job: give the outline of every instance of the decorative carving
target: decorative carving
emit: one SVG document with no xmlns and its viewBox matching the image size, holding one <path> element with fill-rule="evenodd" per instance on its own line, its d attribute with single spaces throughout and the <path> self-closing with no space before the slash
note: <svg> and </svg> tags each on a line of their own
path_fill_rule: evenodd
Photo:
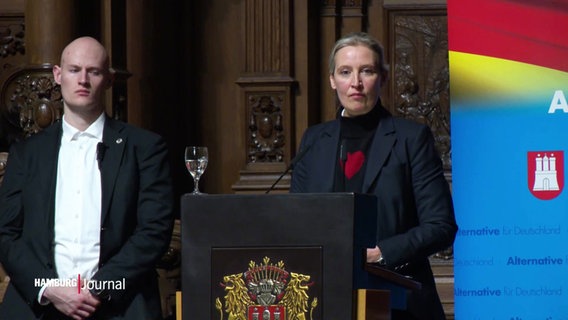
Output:
<svg viewBox="0 0 568 320">
<path fill-rule="evenodd" d="M 22 129 L 22 138 L 28 137 L 38 132 L 58 120 L 60 120 L 63 113 L 63 107 L 62 98 L 59 85 L 56 84 L 51 73 L 51 67 L 46 65 L 38 68 L 31 68 L 21 69 L 16 72 L 5 82 L 0 94 L 0 106 L 6 118 L 11 126 Z"/>
<path fill-rule="evenodd" d="M 363 0 L 342 0 L 341 2 L 342 7 L 362 7 L 363 5 Z"/>
<path fill-rule="evenodd" d="M 451 182 L 450 108 L 449 97 L 449 79 L 447 29 L 447 19 L 445 12 L 439 15 L 439 11 L 433 10 L 431 14 L 410 15 L 393 13 L 394 41 L 395 52 L 394 59 L 394 98 L 395 112 L 402 116 L 428 125 L 432 130 L 435 140 L 437 149 L 443 162 L 444 168 Z M 453 246 L 435 254 L 431 258 L 444 261 L 453 259 Z"/>
<path fill-rule="evenodd" d="M 24 32 L 25 26 L 23 22 L 16 24 L 0 25 L 0 58 L 4 58 L 11 55 L 15 55 L 18 53 L 22 55 L 26 54 L 25 53 Z"/>
<path fill-rule="evenodd" d="M 249 141 L 248 162 L 283 162 L 284 151 L 282 147 L 284 146 L 284 130 L 282 121 L 283 117 L 281 106 L 284 99 L 283 95 L 271 95 L 262 94 L 260 95 L 249 95 L 248 100 L 250 113 L 249 120 Z"/>
<path fill-rule="evenodd" d="M 402 116 L 429 125 L 433 132 L 436 140 L 436 145 L 441 156 L 446 171 L 451 170 L 450 123 L 449 80 L 447 30 L 447 19 L 445 15 L 402 15 L 395 15 L 394 21 L 395 47 L 394 80 L 395 78 L 394 95 L 395 110 Z"/>
</svg>

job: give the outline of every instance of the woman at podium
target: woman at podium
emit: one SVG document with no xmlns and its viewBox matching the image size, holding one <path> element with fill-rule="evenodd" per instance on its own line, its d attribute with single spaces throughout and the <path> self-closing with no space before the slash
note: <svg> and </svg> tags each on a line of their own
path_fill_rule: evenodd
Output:
<svg viewBox="0 0 568 320">
<path fill-rule="evenodd" d="M 293 171 L 290 191 L 298 193 L 351 192 L 373 194 L 377 199 L 378 216 L 377 247 L 367 249 L 367 263 L 376 263 L 421 282 L 422 288 L 409 294 L 406 311 L 393 311 L 393 319 L 446 319 L 435 285 L 428 257 L 452 245 L 457 231 L 452 200 L 448 184 L 444 177 L 442 163 L 436 151 L 432 133 L 427 126 L 404 119 L 393 117 L 381 104 L 380 91 L 388 76 L 388 66 L 385 61 L 382 45 L 366 33 L 352 33 L 337 41 L 330 54 L 329 63 L 329 78 L 332 89 L 336 91 L 340 106 L 335 120 L 310 127 L 303 135 L 297 160 Z"/>
</svg>

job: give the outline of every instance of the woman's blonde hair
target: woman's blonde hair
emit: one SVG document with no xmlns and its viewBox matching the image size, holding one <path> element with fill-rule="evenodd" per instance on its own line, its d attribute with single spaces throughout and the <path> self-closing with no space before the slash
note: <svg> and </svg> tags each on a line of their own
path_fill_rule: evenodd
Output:
<svg viewBox="0 0 568 320">
<path fill-rule="evenodd" d="M 330 75 L 333 75 L 335 70 L 335 57 L 338 51 L 343 48 L 349 46 L 365 46 L 374 52 L 375 58 L 375 64 L 378 68 L 382 79 L 386 79 L 389 71 L 389 65 L 385 61 L 383 46 L 376 40 L 368 34 L 363 32 L 357 32 L 348 34 L 337 41 L 331 51 L 329 58 L 329 71 Z"/>
</svg>

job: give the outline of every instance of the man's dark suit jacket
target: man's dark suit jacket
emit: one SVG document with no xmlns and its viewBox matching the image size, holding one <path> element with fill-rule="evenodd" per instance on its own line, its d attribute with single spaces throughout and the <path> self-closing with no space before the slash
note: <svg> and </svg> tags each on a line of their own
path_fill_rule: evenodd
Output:
<svg viewBox="0 0 568 320">
<path fill-rule="evenodd" d="M 452 245 L 457 231 L 450 191 L 444 176 L 440 159 L 436 151 L 432 135 L 428 127 L 406 120 L 393 117 L 379 105 L 381 116 L 367 159 L 367 165 L 361 193 L 375 194 L 378 202 L 378 244 L 389 268 L 408 276 L 422 283 L 423 290 L 410 295 L 407 308 L 419 319 L 444 319 L 443 311 L 437 294 L 428 256 Z M 336 162 L 339 154 L 340 120 L 335 120 L 311 127 L 304 134 L 300 147 L 306 153 L 295 166 L 292 173 L 291 192 L 313 193 L 326 192 L 333 192 Z"/>
<path fill-rule="evenodd" d="M 125 290 L 110 291 L 110 301 L 102 303 L 96 319 L 162 319 L 155 265 L 169 245 L 173 223 L 173 200 L 171 180 L 166 144 L 158 135 L 111 119 L 107 117 L 103 132 L 103 141 L 106 150 L 101 163 L 102 206 L 101 221 L 99 270 L 94 276 L 95 280 L 125 280 Z M 0 319 L 64 319 L 52 305 L 42 306 L 36 301 L 40 287 L 34 285 L 34 279 L 48 279 L 57 278 L 53 252 L 54 230 L 54 211 L 58 153 L 62 130 L 60 121 L 22 142 L 13 146 L 10 152 L 6 173 L 0 192 L 0 261 L 10 277 L 10 284 L 0 308 Z"/>
</svg>

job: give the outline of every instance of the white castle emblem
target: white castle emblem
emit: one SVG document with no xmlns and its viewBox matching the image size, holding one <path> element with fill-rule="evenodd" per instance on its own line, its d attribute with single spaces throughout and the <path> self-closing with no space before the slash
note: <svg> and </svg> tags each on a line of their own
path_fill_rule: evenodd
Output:
<svg viewBox="0 0 568 320">
<path fill-rule="evenodd" d="M 535 159 L 536 164 L 534 185 L 532 191 L 557 191 L 560 189 L 558 183 L 556 165 L 556 158 L 552 152 L 549 158 L 545 152 L 544 157 L 541 157 L 541 154 L 538 154 Z"/>
</svg>

